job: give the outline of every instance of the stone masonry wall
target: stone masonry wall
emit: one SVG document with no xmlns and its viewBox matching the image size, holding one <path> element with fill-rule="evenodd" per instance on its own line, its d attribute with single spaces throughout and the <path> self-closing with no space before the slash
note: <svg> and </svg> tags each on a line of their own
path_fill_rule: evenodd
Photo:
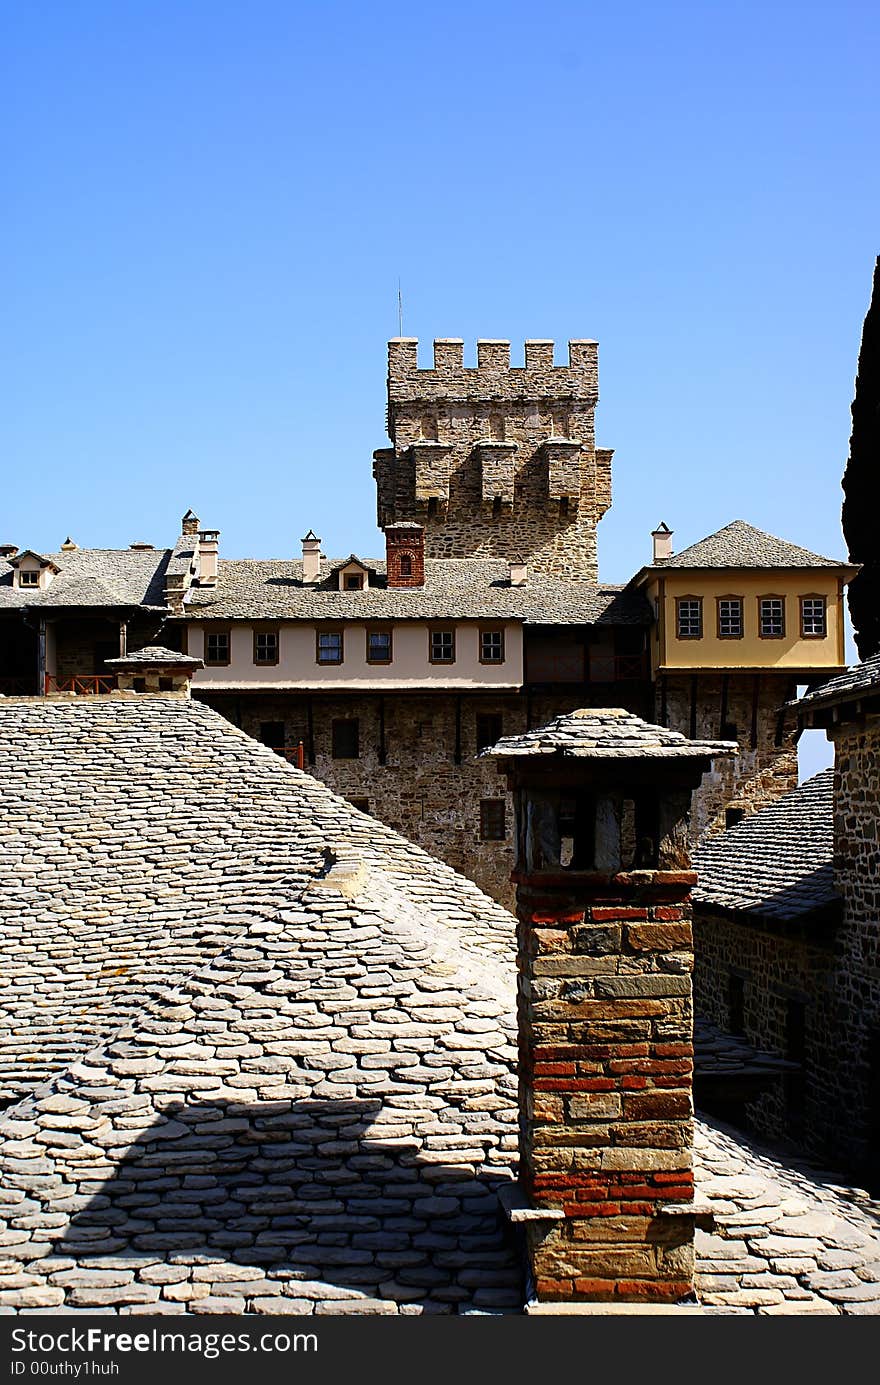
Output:
<svg viewBox="0 0 880 1385">
<path fill-rule="evenodd" d="M 836 1136 L 852 1167 L 871 1166 L 874 1178 L 880 1177 L 880 716 L 875 714 L 861 721 L 845 721 L 833 731 L 835 746 L 835 883 L 844 900 L 844 921 L 837 938 L 837 967 L 835 977 L 836 1038 L 842 1058 L 837 1070 L 837 1109 L 847 1115 Z"/>
<path fill-rule="evenodd" d="M 729 1032 L 734 1021 L 730 1004 L 731 976 L 743 981 L 743 1036 L 757 1048 L 786 1057 L 788 1006 L 792 1002 L 805 1004 L 805 1037 L 807 1061 L 802 1081 L 803 1109 L 793 1130 L 786 1097 L 790 1089 L 783 1079 L 744 1108 L 749 1128 L 765 1138 L 776 1139 L 791 1135 L 821 1158 L 831 1158 L 834 1142 L 840 1056 L 836 1016 L 837 976 L 832 935 L 814 938 L 764 929 L 713 912 L 698 903 L 694 910 L 694 1001 L 697 1012 Z"/>
<path fill-rule="evenodd" d="M 783 710 L 785 703 L 795 696 L 796 687 L 790 676 L 762 673 L 759 678 L 749 675 L 700 674 L 661 675 L 656 687 L 655 720 L 692 738 L 737 739 L 741 751 L 736 759 L 718 760 L 693 797 L 691 836 L 693 843 L 724 828 L 726 807 L 738 807 L 751 814 L 797 786 L 797 746 L 794 737 L 796 719 L 791 709 Z"/>
<path fill-rule="evenodd" d="M 533 1206 L 563 1210 L 564 1219 L 529 1227 L 530 1260 L 538 1298 L 675 1302 L 690 1295 L 693 1283 L 693 1223 L 683 1208 L 693 1200 L 692 1145 L 692 1053 L 690 872 L 640 871 L 612 878 L 585 899 L 583 892 L 541 891 L 539 878 L 518 888 L 521 1180 Z"/>
<path fill-rule="evenodd" d="M 478 342 L 478 368 L 463 367 L 461 341 L 435 341 L 433 369 L 418 370 L 415 340 L 403 339 L 389 343 L 388 426 L 393 447 L 374 454 L 379 526 L 412 519 L 425 525 L 427 557 L 498 557 L 525 559 L 538 571 L 597 579 L 596 525 L 611 503 L 611 452 L 595 447 L 594 415 L 598 394 L 597 346 L 595 342 L 570 342 L 568 366 L 553 365 L 553 342 L 526 342 L 526 367 L 511 368 L 508 342 Z"/>
</svg>

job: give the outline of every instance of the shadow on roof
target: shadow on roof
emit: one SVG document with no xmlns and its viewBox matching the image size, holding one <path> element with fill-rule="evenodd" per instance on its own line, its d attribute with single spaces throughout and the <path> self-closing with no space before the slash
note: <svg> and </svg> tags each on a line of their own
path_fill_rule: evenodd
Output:
<svg viewBox="0 0 880 1385">
<path fill-rule="evenodd" d="M 246 1104 L 226 1102 L 173 1103 L 121 1153 L 108 1150 L 118 1169 L 70 1220 L 52 1251 L 85 1264 L 99 1256 L 103 1263 L 151 1254 L 180 1263 L 220 1261 L 241 1267 L 241 1280 L 254 1279 L 252 1266 L 265 1275 L 252 1289 L 257 1297 L 282 1281 L 295 1298 L 297 1281 L 315 1281 L 398 1302 L 428 1303 L 434 1312 L 485 1307 L 519 1309 L 523 1291 L 517 1252 L 496 1195 L 503 1178 L 474 1175 L 471 1167 L 416 1155 L 417 1141 L 398 1132 L 412 1120 L 408 1110 L 388 1110 L 378 1127 L 379 1100 L 302 1100 Z M 82 1165 L 82 1178 L 94 1189 L 94 1177 Z M 120 1111 L 115 1121 L 132 1120 L 133 1112 Z"/>
</svg>

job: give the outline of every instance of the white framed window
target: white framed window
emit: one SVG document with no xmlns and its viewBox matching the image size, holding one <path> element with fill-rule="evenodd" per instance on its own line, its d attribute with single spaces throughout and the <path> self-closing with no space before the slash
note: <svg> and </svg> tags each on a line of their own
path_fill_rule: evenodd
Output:
<svg viewBox="0 0 880 1385">
<path fill-rule="evenodd" d="M 718 598 L 718 637 L 722 639 L 738 639 L 743 637 L 743 598 L 735 596 Z"/>
<path fill-rule="evenodd" d="M 759 634 L 761 638 L 783 638 L 785 634 L 785 602 L 783 597 L 777 596 L 768 596 L 759 599 Z"/>
<path fill-rule="evenodd" d="M 702 637 L 702 598 L 688 596 L 676 599 L 676 623 L 677 635 L 679 639 L 698 639 Z"/>
<path fill-rule="evenodd" d="M 820 638 L 825 636 L 827 632 L 827 619 L 826 598 L 822 596 L 805 596 L 800 598 L 801 628 L 801 637 L 806 638 Z"/>
</svg>

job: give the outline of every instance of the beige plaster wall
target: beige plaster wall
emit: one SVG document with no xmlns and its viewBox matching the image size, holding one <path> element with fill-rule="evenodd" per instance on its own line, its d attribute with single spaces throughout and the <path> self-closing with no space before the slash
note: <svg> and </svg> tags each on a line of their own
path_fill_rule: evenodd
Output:
<svg viewBox="0 0 880 1385">
<path fill-rule="evenodd" d="M 245 623 L 230 625 L 230 665 L 210 666 L 195 673 L 194 686 L 208 689 L 245 685 L 254 687 L 323 688 L 408 690 L 423 687 L 461 689 L 519 687 L 523 680 L 522 630 L 518 624 L 486 621 L 484 627 L 478 622 L 459 622 L 456 626 L 456 658 L 453 664 L 432 664 L 429 660 L 429 629 L 448 628 L 448 622 L 413 622 L 390 624 L 371 622 L 372 628 L 393 628 L 392 661 L 388 664 L 367 663 L 367 623 L 347 622 L 324 627 L 343 630 L 343 663 L 318 665 L 316 658 L 316 625 L 304 623 L 279 623 L 279 662 L 275 665 L 255 665 L 253 657 L 253 626 Z M 504 630 L 505 659 L 501 664 L 481 664 L 479 658 L 479 632 L 481 627 Z M 206 622 L 188 625 L 187 651 L 195 657 L 204 658 Z"/>
</svg>

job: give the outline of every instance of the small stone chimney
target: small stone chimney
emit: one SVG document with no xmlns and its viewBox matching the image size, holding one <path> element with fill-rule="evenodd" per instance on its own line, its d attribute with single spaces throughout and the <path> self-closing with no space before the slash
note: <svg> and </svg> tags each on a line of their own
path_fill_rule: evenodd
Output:
<svg viewBox="0 0 880 1385">
<path fill-rule="evenodd" d="M 200 527 L 200 520 L 195 514 L 192 509 L 188 509 L 181 522 L 181 533 L 184 535 L 198 535 Z"/>
<path fill-rule="evenodd" d="M 321 566 L 321 539 L 310 529 L 302 540 L 302 579 L 304 583 L 315 584 L 320 580 Z"/>
<path fill-rule="evenodd" d="M 653 562 L 661 561 L 671 557 L 673 552 L 672 545 L 673 532 L 663 521 L 652 533 L 653 545 Z"/>
<path fill-rule="evenodd" d="M 200 530 L 199 534 L 198 555 L 198 579 L 201 586 L 212 586 L 216 584 L 219 565 L 219 530 Z"/>
<path fill-rule="evenodd" d="M 61 552 L 68 552 L 77 551 L 78 546 L 69 535 L 61 545 Z"/>
<path fill-rule="evenodd" d="M 385 527 L 387 584 L 389 588 L 420 588 L 424 586 L 425 578 L 424 530 L 421 525 L 409 522 L 399 522 Z"/>
<path fill-rule="evenodd" d="M 509 574 L 509 578 L 511 587 L 523 587 L 527 585 L 528 577 L 528 567 L 526 562 L 521 559 L 515 559 L 510 561 Z"/>
<path fill-rule="evenodd" d="M 511 1220 L 523 1223 L 535 1300 L 527 1311 L 540 1312 L 545 1302 L 686 1304 L 693 1296 L 694 1226 L 703 1215 L 694 1202 L 692 1160 L 692 943 L 687 822 L 692 792 L 715 757 L 735 754 L 731 742 L 695 742 L 618 708 L 576 710 L 543 728 L 502 740 L 488 752 L 506 772 L 515 799 L 517 859 L 512 878 L 517 885 L 520 1162 L 519 1189 L 506 1201 Z"/>
<path fill-rule="evenodd" d="M 204 667 L 203 660 L 155 644 L 105 662 L 107 669 L 117 674 L 118 691 L 127 693 L 176 695 L 189 698 L 191 681 L 195 672 Z"/>
</svg>

